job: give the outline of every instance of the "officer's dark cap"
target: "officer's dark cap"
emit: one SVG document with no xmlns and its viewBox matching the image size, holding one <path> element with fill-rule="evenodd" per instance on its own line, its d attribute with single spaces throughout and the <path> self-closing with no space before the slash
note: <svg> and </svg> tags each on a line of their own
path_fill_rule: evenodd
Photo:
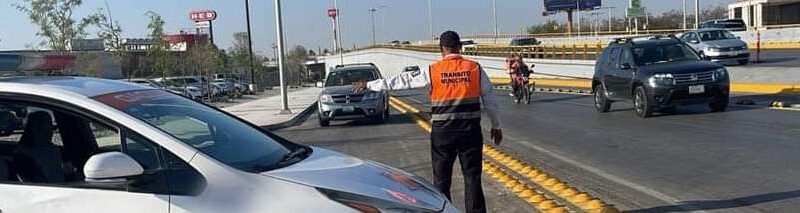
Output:
<svg viewBox="0 0 800 213">
<path fill-rule="evenodd" d="M 441 34 L 439 38 L 440 38 L 440 46 L 443 47 L 452 48 L 457 49 L 461 47 L 461 44 L 460 37 L 457 32 L 451 31 L 446 31 Z"/>
</svg>

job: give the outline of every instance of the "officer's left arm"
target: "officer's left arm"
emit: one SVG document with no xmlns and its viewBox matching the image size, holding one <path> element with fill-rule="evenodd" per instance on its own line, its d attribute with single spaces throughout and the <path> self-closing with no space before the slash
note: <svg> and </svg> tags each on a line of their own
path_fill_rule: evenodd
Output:
<svg viewBox="0 0 800 213">
<path fill-rule="evenodd" d="M 490 119 L 491 121 L 492 129 L 500 129 L 500 122 L 496 114 L 496 110 L 498 106 L 496 102 L 495 97 L 492 93 L 493 87 L 488 76 L 481 66 L 480 66 L 481 96 L 483 110 Z"/>
<path fill-rule="evenodd" d="M 429 86 L 430 82 L 428 74 L 428 70 L 416 70 L 418 71 L 406 72 L 402 72 L 396 75 L 387 78 L 374 80 L 372 81 L 366 82 L 365 88 L 373 91 L 396 90 L 404 90 L 420 88 L 424 88 Z"/>
</svg>

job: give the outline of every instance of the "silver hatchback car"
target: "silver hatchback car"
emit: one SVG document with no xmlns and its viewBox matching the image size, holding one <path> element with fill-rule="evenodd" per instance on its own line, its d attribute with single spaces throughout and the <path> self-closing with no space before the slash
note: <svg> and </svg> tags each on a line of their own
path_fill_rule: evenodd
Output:
<svg viewBox="0 0 800 213">
<path fill-rule="evenodd" d="M 743 65 L 749 63 L 750 54 L 746 43 L 730 32 L 724 29 L 702 29 L 683 33 L 680 38 L 695 50 L 702 57 L 706 60 L 714 62 L 734 62 Z"/>
<path fill-rule="evenodd" d="M 0 137 L 0 206 L 3 212 L 249 212 L 459 212 L 434 186 L 419 177 L 385 165 L 320 148 L 293 143 L 220 110 L 166 91 L 119 81 L 88 78 L 47 77 L 0 79 L 0 109 L 23 123 L 10 125 L 11 133 Z"/>
<path fill-rule="evenodd" d="M 351 64 L 347 65 L 339 65 L 328 74 L 324 84 L 324 89 L 321 93 L 318 99 L 318 115 L 320 126 L 328 126 L 331 120 L 338 119 L 349 119 L 363 117 L 370 118 L 381 123 L 385 121 L 389 116 L 388 103 L 388 92 L 381 92 L 369 91 L 358 93 L 353 93 L 353 83 L 361 81 L 369 81 L 383 78 L 377 67 L 373 64 Z"/>
</svg>

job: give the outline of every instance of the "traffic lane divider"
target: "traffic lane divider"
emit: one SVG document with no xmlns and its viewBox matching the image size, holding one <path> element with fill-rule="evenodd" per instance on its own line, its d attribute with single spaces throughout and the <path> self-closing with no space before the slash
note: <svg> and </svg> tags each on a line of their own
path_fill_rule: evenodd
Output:
<svg viewBox="0 0 800 213">
<path fill-rule="evenodd" d="M 537 169 L 519 161 L 495 148 L 489 145 L 484 145 L 484 149 L 483 154 L 492 160 L 484 160 L 483 167 L 483 171 L 489 175 L 496 181 L 502 184 L 508 189 L 515 193 L 517 197 L 524 200 L 538 210 L 544 212 L 569 212 L 570 208 L 553 199 L 553 196 L 557 197 L 584 212 L 619 212 L 615 207 L 608 205 L 604 202 L 576 189 L 557 179 L 552 177 Z M 390 105 L 397 110 L 411 115 L 418 125 L 430 133 L 430 123 L 424 119 L 419 110 L 394 97 L 390 97 Z M 527 183 L 533 183 L 537 185 L 552 196 L 550 196 Z"/>
</svg>

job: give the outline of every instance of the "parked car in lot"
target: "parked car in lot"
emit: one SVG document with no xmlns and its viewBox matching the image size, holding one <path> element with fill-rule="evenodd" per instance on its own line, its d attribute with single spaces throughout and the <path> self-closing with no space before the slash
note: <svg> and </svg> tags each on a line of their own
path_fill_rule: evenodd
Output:
<svg viewBox="0 0 800 213">
<path fill-rule="evenodd" d="M 700 28 L 703 29 L 723 29 L 731 31 L 743 31 L 747 30 L 747 27 L 745 23 L 742 19 L 715 19 L 717 20 L 712 20 L 706 21 L 700 24 Z"/>
<path fill-rule="evenodd" d="M 750 54 L 747 47 L 747 43 L 742 40 L 728 31 L 723 29 L 699 29 L 701 30 L 690 31 L 681 35 L 681 39 L 698 52 L 701 58 L 715 62 L 734 62 L 743 65 L 749 63 Z"/>
<path fill-rule="evenodd" d="M 677 105 L 698 104 L 706 104 L 714 111 L 724 111 L 728 105 L 730 86 L 728 72 L 724 67 L 715 63 L 701 60 L 700 56 L 687 45 L 673 36 L 656 36 L 652 37 L 626 38 L 618 38 L 602 51 L 601 56 L 596 62 L 592 85 L 594 96 L 594 106 L 598 112 L 608 112 L 613 102 L 633 100 L 635 114 L 640 117 L 649 117 L 655 111 L 668 112 L 673 111 Z"/>
<path fill-rule="evenodd" d="M 0 80 L 0 106 L 23 106 L 27 109 L 27 121 L 21 131 L 0 139 L 0 206 L 3 212 L 287 212 L 458 212 L 448 200 L 430 184 L 419 177 L 385 165 L 320 148 L 296 144 L 222 111 L 162 90 L 113 80 L 70 77 L 45 77 L 41 78 L 17 78 Z"/>
<path fill-rule="evenodd" d="M 525 46 L 538 45 L 542 42 L 540 41 L 539 41 L 533 37 L 516 37 L 518 38 L 514 38 L 510 41 L 509 46 L 513 46 L 511 47 L 518 46 Z"/>
<path fill-rule="evenodd" d="M 383 78 L 377 67 L 373 64 L 348 64 L 336 66 L 327 76 L 324 84 L 324 88 L 318 99 L 318 112 L 319 124 L 322 126 L 328 126 L 331 120 L 338 119 L 350 119 L 360 117 L 367 117 L 379 122 L 383 122 L 389 117 L 388 100 L 388 93 L 384 91 L 382 92 L 369 91 L 358 93 L 353 93 L 353 83 L 361 81 L 369 81 Z"/>
<path fill-rule="evenodd" d="M 170 92 L 181 95 L 193 99 L 202 99 L 202 93 L 200 89 L 192 86 L 185 87 L 181 87 L 164 82 L 168 84 L 163 84 L 151 79 L 136 78 L 132 79 L 124 79 L 123 81 L 134 83 L 154 88 L 164 89 Z"/>
</svg>

